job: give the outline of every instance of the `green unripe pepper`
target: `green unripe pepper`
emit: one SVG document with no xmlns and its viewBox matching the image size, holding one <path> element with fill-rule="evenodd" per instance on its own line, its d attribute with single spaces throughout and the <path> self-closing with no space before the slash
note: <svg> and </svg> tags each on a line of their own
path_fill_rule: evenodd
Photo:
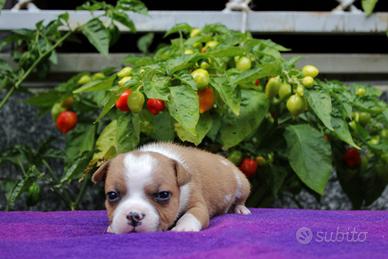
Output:
<svg viewBox="0 0 388 259">
<path fill-rule="evenodd" d="M 280 87 L 282 83 L 280 78 L 278 75 L 277 77 L 273 77 L 269 79 L 265 87 L 265 95 L 266 93 L 267 97 L 272 98 L 276 96 L 278 94 L 279 90 Z"/>
<path fill-rule="evenodd" d="M 93 80 L 104 79 L 105 77 L 104 73 L 100 72 L 93 74 L 92 78 Z"/>
<path fill-rule="evenodd" d="M 130 67 L 126 67 L 122 68 L 118 73 L 117 71 L 117 76 L 120 78 L 126 77 L 131 75 L 132 74 L 132 70 L 134 70 Z"/>
<path fill-rule="evenodd" d="M 130 95 L 128 97 L 127 103 L 129 108 L 131 111 L 136 113 L 140 112 L 143 108 L 145 102 L 145 98 L 143 94 L 139 91 L 135 91 Z"/>
<path fill-rule="evenodd" d="M 278 94 L 280 99 L 282 100 L 290 96 L 292 92 L 292 88 L 290 84 L 286 83 L 282 83 L 279 89 Z"/>
<path fill-rule="evenodd" d="M 295 95 L 291 95 L 286 104 L 287 108 L 292 115 L 295 116 L 296 116 L 303 112 L 305 108 L 304 99 L 297 94 L 293 94 Z"/>
<path fill-rule="evenodd" d="M 65 111 L 66 109 L 67 108 L 63 107 L 61 102 L 57 102 L 59 103 L 55 103 L 52 107 L 51 112 L 51 116 L 54 122 L 57 118 L 60 113 Z"/>
<path fill-rule="evenodd" d="M 28 206 L 32 206 L 38 203 L 40 199 L 41 191 L 40 186 L 36 183 L 35 182 L 31 184 L 32 185 L 28 188 L 27 197 L 27 204 Z"/>
<path fill-rule="evenodd" d="M 90 76 L 88 75 L 83 75 L 78 81 L 77 83 L 81 85 L 88 83 L 92 80 Z"/>
</svg>

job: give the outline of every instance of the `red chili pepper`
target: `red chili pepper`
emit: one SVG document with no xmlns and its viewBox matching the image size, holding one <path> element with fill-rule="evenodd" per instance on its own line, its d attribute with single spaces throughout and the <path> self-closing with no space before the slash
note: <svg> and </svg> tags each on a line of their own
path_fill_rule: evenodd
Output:
<svg viewBox="0 0 388 259">
<path fill-rule="evenodd" d="M 147 108 L 151 114 L 155 115 L 154 116 L 158 114 L 165 109 L 165 105 L 164 101 L 159 99 L 153 98 L 147 100 Z"/>
</svg>

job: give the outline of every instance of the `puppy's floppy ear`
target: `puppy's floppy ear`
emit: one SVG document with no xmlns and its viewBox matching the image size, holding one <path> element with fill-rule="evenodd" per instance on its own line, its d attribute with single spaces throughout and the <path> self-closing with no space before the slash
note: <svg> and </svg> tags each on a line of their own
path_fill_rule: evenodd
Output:
<svg viewBox="0 0 388 259">
<path fill-rule="evenodd" d="M 176 161 L 174 161 L 174 164 L 177 181 L 178 185 L 181 186 L 189 182 L 191 178 L 191 176 L 190 172 L 186 171 L 188 170 L 182 166 L 182 164 Z"/>
<path fill-rule="evenodd" d="M 94 173 L 91 179 L 94 184 L 95 182 L 95 184 L 104 180 L 106 176 L 110 161 L 105 161 Z"/>
</svg>

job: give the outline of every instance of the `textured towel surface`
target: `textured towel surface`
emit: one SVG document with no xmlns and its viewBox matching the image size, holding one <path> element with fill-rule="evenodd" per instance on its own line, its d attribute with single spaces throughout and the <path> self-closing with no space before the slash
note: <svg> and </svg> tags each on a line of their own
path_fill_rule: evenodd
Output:
<svg viewBox="0 0 388 259">
<path fill-rule="evenodd" d="M 198 233 L 176 233 L 172 232 L 156 233 L 140 233 L 117 235 L 104 233 L 107 226 L 106 215 L 104 211 L 42 212 L 0 212 L 0 258 L 155 258 L 159 257 L 170 258 L 308 258 L 316 257 L 349 258 L 388 258 L 388 211 L 322 211 L 278 209 L 252 209 L 253 214 L 248 216 L 230 214 L 217 217 L 212 220 L 209 228 Z"/>
</svg>

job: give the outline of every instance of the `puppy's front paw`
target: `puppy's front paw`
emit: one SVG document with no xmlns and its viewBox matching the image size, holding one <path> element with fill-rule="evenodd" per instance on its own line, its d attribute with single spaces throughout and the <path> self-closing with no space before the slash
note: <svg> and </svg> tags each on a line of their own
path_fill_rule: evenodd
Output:
<svg viewBox="0 0 388 259">
<path fill-rule="evenodd" d="M 171 231 L 178 232 L 197 232 L 201 230 L 201 229 L 194 225 L 187 225 L 182 224 L 178 225 L 171 229 Z"/>
<path fill-rule="evenodd" d="M 237 205 L 234 210 L 234 212 L 238 214 L 247 215 L 251 214 L 251 212 L 246 206 L 242 205 Z"/>
<path fill-rule="evenodd" d="M 112 230 L 111 226 L 108 226 L 107 230 L 105 231 L 108 233 L 114 233 Z"/>
<path fill-rule="evenodd" d="M 201 230 L 201 224 L 197 219 L 196 217 L 189 213 L 185 213 L 178 221 L 175 227 L 171 229 L 171 231 L 180 232 L 197 232 Z"/>
</svg>

